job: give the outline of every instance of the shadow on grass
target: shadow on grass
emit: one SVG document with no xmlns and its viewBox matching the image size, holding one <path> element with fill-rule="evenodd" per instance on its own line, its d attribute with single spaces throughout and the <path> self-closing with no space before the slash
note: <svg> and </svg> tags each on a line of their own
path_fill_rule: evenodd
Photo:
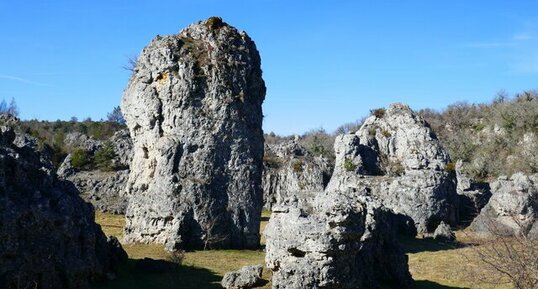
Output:
<svg viewBox="0 0 538 289">
<path fill-rule="evenodd" d="M 159 260 L 161 266 L 171 268 L 162 272 L 156 272 L 150 273 L 137 266 L 137 260 L 130 259 L 120 267 L 114 280 L 104 282 L 91 287 L 94 289 L 149 289 L 153 288 L 166 289 L 214 289 L 221 288 L 220 283 L 222 277 L 206 269 L 187 266 L 173 266 L 176 264 L 163 260 Z"/>
<path fill-rule="evenodd" d="M 431 239 L 423 239 L 413 238 L 402 236 L 398 238 L 398 239 L 401 246 L 405 253 L 433 252 L 439 251 L 450 250 L 466 247 L 471 245 L 470 244 L 466 244 L 455 242 L 451 243 L 447 242 L 443 242 Z"/>
<path fill-rule="evenodd" d="M 415 288 L 418 289 L 469 289 L 469 287 L 457 287 L 442 285 L 432 281 L 424 280 L 417 280 L 419 281 L 415 281 Z"/>
</svg>

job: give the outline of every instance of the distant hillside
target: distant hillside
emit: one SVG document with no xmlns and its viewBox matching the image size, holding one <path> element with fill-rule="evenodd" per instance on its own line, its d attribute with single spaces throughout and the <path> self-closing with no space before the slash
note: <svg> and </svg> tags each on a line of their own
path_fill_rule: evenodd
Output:
<svg viewBox="0 0 538 289">
<path fill-rule="evenodd" d="M 38 145 L 43 149 L 47 149 L 51 150 L 52 158 L 54 164 L 57 168 L 68 154 L 76 148 L 71 147 L 64 142 L 66 135 L 73 133 L 80 133 L 88 136 L 96 140 L 107 140 L 116 132 L 127 127 L 123 124 L 110 121 L 93 121 L 89 120 L 81 121 L 56 121 L 52 122 L 48 121 L 30 120 L 26 121 L 21 121 L 19 129 L 29 134 L 38 140 Z"/>
<path fill-rule="evenodd" d="M 518 94 L 510 99 L 502 92 L 490 104 L 478 104 L 456 103 L 439 112 L 428 109 L 419 112 L 431 126 L 449 153 L 453 161 L 462 160 L 466 162 L 465 171 L 477 179 L 484 179 L 501 175 L 510 175 L 515 172 L 538 173 L 538 91 L 528 91 Z"/>
</svg>

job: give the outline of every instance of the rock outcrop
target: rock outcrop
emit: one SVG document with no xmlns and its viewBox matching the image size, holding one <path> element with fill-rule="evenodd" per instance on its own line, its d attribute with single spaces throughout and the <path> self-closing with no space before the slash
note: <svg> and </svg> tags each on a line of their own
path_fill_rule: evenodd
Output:
<svg viewBox="0 0 538 289">
<path fill-rule="evenodd" d="M 191 25 L 174 36 L 157 36 L 142 52 L 124 94 L 121 106 L 134 143 L 134 154 L 127 190 L 130 195 L 126 217 L 125 238 L 126 242 L 144 242 L 165 243 L 167 249 L 211 247 L 250 248 L 259 246 L 259 227 L 262 204 L 261 180 L 263 151 L 262 114 L 262 105 L 266 90 L 260 67 L 260 57 L 254 43 L 245 32 L 240 32 L 216 17 Z"/>
<path fill-rule="evenodd" d="M 109 146 L 113 152 L 111 156 L 109 167 L 104 170 L 97 167 L 86 168 L 82 169 L 73 167 L 71 153 L 67 156 L 57 171 L 58 177 L 72 182 L 81 193 L 81 197 L 88 202 L 92 203 L 97 210 L 117 214 L 125 214 L 128 202 L 128 197 L 125 193 L 129 172 L 129 166 L 132 159 L 132 143 L 128 130 L 120 130 L 114 134 L 111 138 L 105 141 L 98 141 L 79 133 L 71 133 L 67 135 L 64 141 L 71 148 L 84 150 L 89 157 L 94 157 L 98 151 Z"/>
<path fill-rule="evenodd" d="M 228 289 L 247 289 L 256 287 L 261 281 L 263 266 L 261 265 L 257 265 L 253 266 L 245 266 L 237 271 L 231 272 L 227 272 L 224 276 L 221 282 L 221 287 Z"/>
<path fill-rule="evenodd" d="M 93 208 L 79 197 L 76 188 L 70 183 L 58 179 L 53 172 L 52 164 L 46 155 L 36 150 L 35 141 L 24 142 L 31 137 L 16 136 L 12 127 L 2 126 L 0 134 L 0 265 L 0 288 L 89 288 L 91 282 L 107 278 L 113 271 L 113 267 L 126 258 L 126 254 L 114 238 L 107 239 L 94 220 Z"/>
<path fill-rule="evenodd" d="M 449 225 L 443 222 L 441 222 L 437 228 L 435 230 L 432 237 L 435 240 L 447 242 L 452 242 L 456 240 L 456 236 Z"/>
<path fill-rule="evenodd" d="M 292 198 L 273 208 L 273 214 L 265 230 L 266 242 L 266 266 L 273 271 L 272 284 L 273 288 L 285 289 L 314 288 L 378 288 L 381 283 L 396 285 L 400 288 L 412 288 L 412 279 L 408 270 L 407 257 L 401 250 L 395 237 L 391 222 L 391 213 L 369 197 L 365 196 L 366 191 L 354 194 L 343 192 L 320 192 L 312 202 L 302 202 Z"/>
<path fill-rule="evenodd" d="M 264 197 L 264 207 L 270 209 L 292 195 L 293 194 L 299 198 L 314 198 L 309 193 L 324 190 L 330 178 L 332 171 L 332 167 L 327 159 L 321 156 L 314 156 L 310 153 L 295 140 L 292 140 L 281 144 L 271 145 L 265 145 L 264 158 L 264 167 L 262 184 Z"/>
<path fill-rule="evenodd" d="M 455 174 L 448 169 L 449 157 L 425 121 L 406 105 L 393 103 L 387 110 L 383 109 L 374 110 L 372 116 L 368 118 L 356 133 L 337 136 L 335 143 L 336 158 L 334 172 L 327 190 L 356 191 L 358 187 L 365 186 L 369 187 L 369 194 L 380 201 L 395 212 L 412 218 L 419 232 L 433 232 L 442 220 L 452 225 L 458 221 L 458 209 L 459 203 L 456 192 Z"/>
<path fill-rule="evenodd" d="M 511 178 L 503 177 L 499 177 L 496 181 L 491 183 L 491 189 L 492 195 L 489 201 L 472 223 L 470 227 L 474 231 L 485 234 L 511 235 L 522 234 L 532 238 L 538 238 L 538 174 L 528 176 L 521 173 L 515 173 Z"/>
<path fill-rule="evenodd" d="M 490 198 L 491 194 L 489 183 L 483 182 L 478 182 L 473 180 L 466 175 L 464 171 L 464 163 L 460 160 L 458 160 L 455 167 L 457 180 L 457 191 L 460 201 L 460 223 L 465 226 L 468 226 L 480 212 L 482 208 L 486 205 Z"/>
</svg>

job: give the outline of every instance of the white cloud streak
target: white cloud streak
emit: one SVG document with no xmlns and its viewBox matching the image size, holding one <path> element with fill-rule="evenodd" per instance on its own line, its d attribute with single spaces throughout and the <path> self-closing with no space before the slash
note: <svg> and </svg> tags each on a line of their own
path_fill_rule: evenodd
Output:
<svg viewBox="0 0 538 289">
<path fill-rule="evenodd" d="M 26 79 L 9 75 L 4 74 L 0 74 L 0 79 L 3 79 L 15 81 L 28 84 L 39 86 L 49 87 L 53 87 L 54 86 L 44 83 L 42 83 Z"/>
</svg>

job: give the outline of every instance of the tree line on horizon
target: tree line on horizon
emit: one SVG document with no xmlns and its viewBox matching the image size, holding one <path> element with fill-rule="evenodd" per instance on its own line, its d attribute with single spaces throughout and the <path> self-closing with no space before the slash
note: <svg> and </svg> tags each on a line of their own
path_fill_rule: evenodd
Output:
<svg viewBox="0 0 538 289">
<path fill-rule="evenodd" d="M 474 178 L 482 180 L 503 175 L 509 175 L 518 171 L 526 173 L 538 173 L 538 92 L 534 90 L 518 93 L 511 97 L 504 91 L 499 92 L 490 102 L 474 104 L 459 102 L 449 105 L 444 110 L 423 109 L 418 111 L 435 133 L 449 153 L 453 162 L 461 160 L 466 164 L 465 171 Z M 25 131 L 36 138 L 40 144 L 49 146 L 54 152 L 54 163 L 59 164 L 72 149 L 66 147 L 64 143 L 65 135 L 72 132 L 78 132 L 99 140 L 106 140 L 119 130 L 127 128 L 120 107 L 116 106 L 107 116 L 106 120 L 94 121 L 89 118 L 81 121 L 74 117 L 68 121 L 22 120 L 21 125 Z M 343 124 L 331 133 L 322 128 L 314 129 L 299 136 L 299 141 L 311 154 L 325 156 L 330 162 L 334 163 L 334 140 L 337 135 L 356 132 L 368 116 L 365 116 L 356 121 Z M 292 140 L 296 136 L 283 136 L 270 132 L 264 134 L 266 144 L 276 144 Z M 10 103 L 0 102 L 0 113 L 9 113 L 18 117 L 19 110 L 13 98 Z"/>
</svg>

